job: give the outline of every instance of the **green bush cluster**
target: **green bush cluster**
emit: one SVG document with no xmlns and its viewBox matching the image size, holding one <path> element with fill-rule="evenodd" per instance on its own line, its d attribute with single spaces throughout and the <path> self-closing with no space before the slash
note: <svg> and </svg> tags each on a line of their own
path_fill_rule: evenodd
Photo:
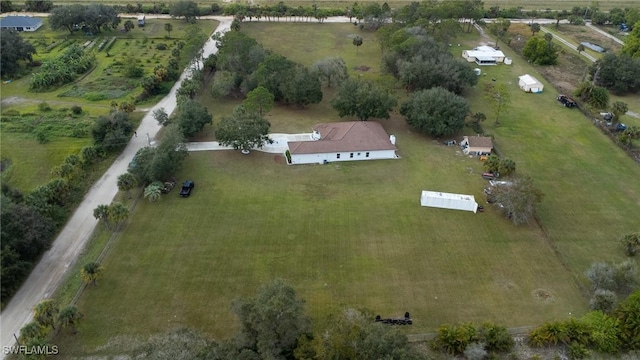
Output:
<svg viewBox="0 0 640 360">
<path fill-rule="evenodd" d="M 59 85 L 65 84 L 75 80 L 77 76 L 86 72 L 93 67 L 95 60 L 95 55 L 85 52 L 79 45 L 75 44 L 70 47 L 58 58 L 52 60 L 48 60 L 43 63 L 39 72 L 33 74 L 30 83 L 30 89 L 36 91 L 43 91 Z"/>
<path fill-rule="evenodd" d="M 623 350 L 640 350 L 640 291 L 636 291 L 618 306 L 611 316 L 601 311 L 592 311 L 577 319 L 572 318 L 564 321 L 549 321 L 530 331 L 528 338 L 529 345 L 536 347 L 562 345 L 569 346 L 570 352 L 576 352 L 576 358 L 588 355 L 585 350 L 590 349 L 603 353 L 616 354 Z"/>
<path fill-rule="evenodd" d="M 506 327 L 490 322 L 486 322 L 478 326 L 473 323 L 468 323 L 455 325 L 445 324 L 441 326 L 437 329 L 437 334 L 431 344 L 432 348 L 443 351 L 449 354 L 456 355 L 463 354 L 469 345 L 473 343 L 480 343 L 484 344 L 484 350 L 490 353 L 503 353 L 511 351 L 514 345 L 513 337 L 508 332 Z"/>
</svg>

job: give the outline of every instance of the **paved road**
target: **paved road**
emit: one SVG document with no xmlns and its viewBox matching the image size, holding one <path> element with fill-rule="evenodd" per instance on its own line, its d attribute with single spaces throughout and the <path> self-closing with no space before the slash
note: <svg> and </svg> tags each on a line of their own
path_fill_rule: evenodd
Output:
<svg viewBox="0 0 640 360">
<path fill-rule="evenodd" d="M 118 191 L 116 183 L 118 175 L 126 172 L 128 164 L 139 149 L 148 145 L 147 138 L 153 138 L 161 128 L 153 117 L 152 113 L 154 109 L 163 108 L 170 114 L 176 107 L 176 92 L 182 80 L 191 74 L 191 70 L 187 69 L 168 94 L 146 114 L 137 130 L 138 137 L 133 137 L 122 153 L 100 179 L 92 186 L 79 206 L 55 240 L 50 250 L 46 252 L 26 281 L 0 314 L 0 341 L 2 346 L 11 346 L 15 344 L 14 334 L 18 335 L 21 328 L 32 319 L 32 311 L 40 300 L 50 297 L 64 277 L 66 271 L 73 263 L 91 235 L 98 221 L 93 216 L 93 209 L 99 205 L 111 203 Z M 204 56 L 217 52 L 214 41 L 210 39 L 204 46 Z M 221 32 L 227 31 L 230 27 L 231 18 L 223 18 L 216 31 Z M 5 354 L 1 353 L 0 358 L 4 360 Z"/>
</svg>

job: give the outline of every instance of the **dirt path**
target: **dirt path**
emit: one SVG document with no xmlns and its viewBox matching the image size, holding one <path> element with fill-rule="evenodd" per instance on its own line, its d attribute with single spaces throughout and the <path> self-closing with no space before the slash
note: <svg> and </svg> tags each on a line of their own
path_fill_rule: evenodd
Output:
<svg viewBox="0 0 640 360">
<path fill-rule="evenodd" d="M 39 301 L 52 295 L 58 285 L 62 281 L 67 270 L 74 262 L 94 230 L 97 222 L 93 215 L 93 209 L 99 205 L 111 203 L 118 191 L 116 183 L 117 176 L 127 171 L 127 166 L 137 151 L 147 145 L 147 136 L 154 137 L 160 129 L 150 110 L 145 116 L 136 132 L 144 136 L 133 137 L 122 153 L 105 173 L 90 189 L 79 206 L 55 240 L 51 248 L 45 254 L 18 291 L 0 314 L 0 326 L 1 330 L 0 339 L 2 346 L 11 346 L 15 344 L 14 334 L 18 335 L 21 328 L 32 319 L 32 311 Z M 169 114 L 176 108 L 176 92 L 183 79 L 190 75 L 191 70 L 187 68 L 168 95 L 151 109 L 164 108 Z M 221 21 L 216 31 L 225 33 L 230 27 L 232 18 L 216 18 Z M 217 51 L 214 41 L 210 39 L 204 47 L 204 57 Z M 6 357 L 3 351 L 0 355 L 1 360 Z"/>
</svg>

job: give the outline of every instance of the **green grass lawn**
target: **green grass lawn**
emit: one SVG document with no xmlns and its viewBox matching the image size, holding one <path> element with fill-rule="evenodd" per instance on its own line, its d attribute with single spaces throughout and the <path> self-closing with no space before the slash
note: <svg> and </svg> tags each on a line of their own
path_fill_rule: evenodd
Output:
<svg viewBox="0 0 640 360">
<path fill-rule="evenodd" d="M 473 111 L 482 111 L 492 117 L 481 92 L 485 82 L 506 82 L 513 90 L 513 104 L 497 128 L 488 119 L 484 125 L 495 137 L 499 150 L 516 161 L 520 174 L 532 176 L 546 195 L 538 213 L 541 223 L 515 227 L 491 208 L 480 214 L 419 207 L 420 190 L 426 189 L 473 194 L 482 203 L 481 162 L 461 155 L 458 149 L 412 131 L 397 113 L 382 123 L 389 133 L 397 135 L 400 159 L 394 160 L 287 167 L 282 156 L 255 152 L 246 157 L 235 151 L 191 153 L 176 178 L 196 180 L 193 196 L 184 200 L 174 191 L 156 203 L 141 201 L 103 264 L 106 270 L 100 285 L 85 292 L 78 305 L 87 316 L 76 336 L 59 338 L 62 354 L 102 355 L 109 351 L 99 348 L 119 336 L 135 338 L 183 326 L 193 327 L 217 339 L 230 337 L 238 327 L 229 306 L 232 299 L 253 294 L 257 286 L 279 276 L 290 282 L 307 302 L 308 312 L 317 322 L 344 307 L 366 307 L 386 317 L 410 311 L 415 324 L 406 330 L 411 333 L 429 332 L 443 322 L 495 320 L 508 326 L 536 325 L 545 320 L 583 314 L 587 309 L 583 273 L 592 261 L 623 259 L 622 251 L 614 240 L 624 232 L 637 231 L 636 214 L 640 208 L 640 168 L 575 110 L 561 108 L 549 83 L 542 95 L 521 93 L 515 82 L 521 73 L 539 74 L 507 49 L 515 64 L 483 68 L 488 74 L 469 95 Z M 243 29 L 273 49 L 307 65 L 316 60 L 306 47 L 290 46 L 300 34 L 311 34 L 311 25 L 271 24 L 245 24 Z M 316 56 L 342 55 L 350 68 L 363 64 L 375 69 L 379 53 L 378 46 L 362 46 L 358 55 L 371 53 L 354 61 L 354 48 L 347 39 L 342 51 L 338 50 L 347 34 L 353 32 L 351 25 L 317 25 L 313 33 L 318 40 Z M 269 116 L 274 133 L 307 131 L 317 122 L 338 120 L 326 99 L 304 111 L 276 107 Z M 230 110 L 238 102 L 213 101 L 202 95 L 216 116 Z M 213 128 L 207 128 L 202 138 L 211 138 Z M 544 302 L 538 293 L 551 296 Z"/>
</svg>

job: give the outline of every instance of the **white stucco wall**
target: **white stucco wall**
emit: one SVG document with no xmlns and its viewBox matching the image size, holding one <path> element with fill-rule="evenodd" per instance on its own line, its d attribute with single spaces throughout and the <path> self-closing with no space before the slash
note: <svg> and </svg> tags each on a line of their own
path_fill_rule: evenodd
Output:
<svg viewBox="0 0 640 360">
<path fill-rule="evenodd" d="M 312 154 L 291 154 L 291 164 L 319 164 L 324 163 L 325 159 L 327 162 L 350 161 L 368 160 L 389 159 L 397 158 L 394 150 L 383 150 L 381 151 L 373 151 L 365 152 L 367 151 L 355 152 L 326 153 Z M 352 153 L 354 157 L 350 157 Z M 367 152 L 370 155 L 367 157 Z M 338 159 L 338 153 L 340 156 Z"/>
</svg>

